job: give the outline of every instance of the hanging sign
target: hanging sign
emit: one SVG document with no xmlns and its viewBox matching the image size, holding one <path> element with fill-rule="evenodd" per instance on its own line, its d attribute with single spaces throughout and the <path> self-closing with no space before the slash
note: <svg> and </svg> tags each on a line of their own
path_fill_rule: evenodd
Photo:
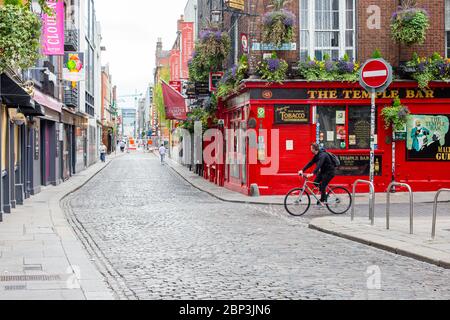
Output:
<svg viewBox="0 0 450 320">
<path fill-rule="evenodd" d="M 84 55 L 85 53 L 79 52 L 66 52 L 64 56 L 63 79 L 69 81 L 73 82 L 77 82 L 84 81 L 85 79 Z"/>
<path fill-rule="evenodd" d="M 52 16 L 45 14 L 42 15 L 42 39 L 43 55 L 64 55 L 64 41 L 65 43 L 64 34 L 64 4 L 63 0 L 47 0 L 46 3 L 49 8 L 54 12 Z"/>
</svg>

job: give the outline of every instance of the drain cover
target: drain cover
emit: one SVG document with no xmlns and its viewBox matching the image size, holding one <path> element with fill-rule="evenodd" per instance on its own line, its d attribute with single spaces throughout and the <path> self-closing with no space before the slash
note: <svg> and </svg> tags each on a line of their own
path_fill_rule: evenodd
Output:
<svg viewBox="0 0 450 320">
<path fill-rule="evenodd" d="M 27 265 L 29 266 L 24 266 L 24 271 L 43 271 L 42 265 Z"/>
<path fill-rule="evenodd" d="M 19 285 L 15 286 L 5 286 L 5 291 L 17 291 L 26 290 L 27 288 L 27 286 L 25 285 Z"/>
<path fill-rule="evenodd" d="M 58 275 L 21 275 L 17 276 L 11 275 L 12 276 L 7 275 L 9 276 L 0 276 L 0 282 L 16 282 L 37 281 L 61 281 L 61 277 Z"/>
</svg>

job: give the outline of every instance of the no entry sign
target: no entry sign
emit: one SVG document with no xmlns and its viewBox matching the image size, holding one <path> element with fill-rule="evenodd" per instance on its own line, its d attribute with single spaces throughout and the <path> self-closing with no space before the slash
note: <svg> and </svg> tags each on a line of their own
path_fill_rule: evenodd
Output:
<svg viewBox="0 0 450 320">
<path fill-rule="evenodd" d="M 361 69 L 360 83 L 367 91 L 372 92 L 375 90 L 379 92 L 379 91 L 383 91 L 389 86 L 392 81 L 392 66 L 383 59 L 373 59 L 366 62 Z"/>
</svg>

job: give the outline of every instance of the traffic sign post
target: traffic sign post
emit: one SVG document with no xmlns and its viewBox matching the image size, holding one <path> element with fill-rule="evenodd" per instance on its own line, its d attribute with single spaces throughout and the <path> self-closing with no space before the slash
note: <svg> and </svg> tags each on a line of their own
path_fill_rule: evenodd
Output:
<svg viewBox="0 0 450 320">
<path fill-rule="evenodd" d="M 362 66 L 360 74 L 360 85 L 371 94 L 371 140 L 370 163 L 370 181 L 374 184 L 375 170 L 375 155 L 376 111 L 376 96 L 378 92 L 384 92 L 392 82 L 392 78 L 393 74 L 391 65 L 383 59 L 370 59 Z"/>
</svg>

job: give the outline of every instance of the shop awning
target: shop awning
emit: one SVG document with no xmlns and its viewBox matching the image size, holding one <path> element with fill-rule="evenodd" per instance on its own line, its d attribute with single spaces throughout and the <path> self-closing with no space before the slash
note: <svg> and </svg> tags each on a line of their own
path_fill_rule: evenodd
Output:
<svg viewBox="0 0 450 320">
<path fill-rule="evenodd" d="M 41 105 L 42 105 L 59 113 L 61 113 L 63 104 L 55 99 L 43 93 L 36 89 L 34 89 L 33 94 L 33 99 Z"/>
<path fill-rule="evenodd" d="M 1 76 L 1 85 L 0 90 L 2 101 L 9 108 L 17 108 L 19 107 L 34 108 L 35 104 L 30 95 L 18 84 L 7 75 L 3 73 Z"/>
</svg>

